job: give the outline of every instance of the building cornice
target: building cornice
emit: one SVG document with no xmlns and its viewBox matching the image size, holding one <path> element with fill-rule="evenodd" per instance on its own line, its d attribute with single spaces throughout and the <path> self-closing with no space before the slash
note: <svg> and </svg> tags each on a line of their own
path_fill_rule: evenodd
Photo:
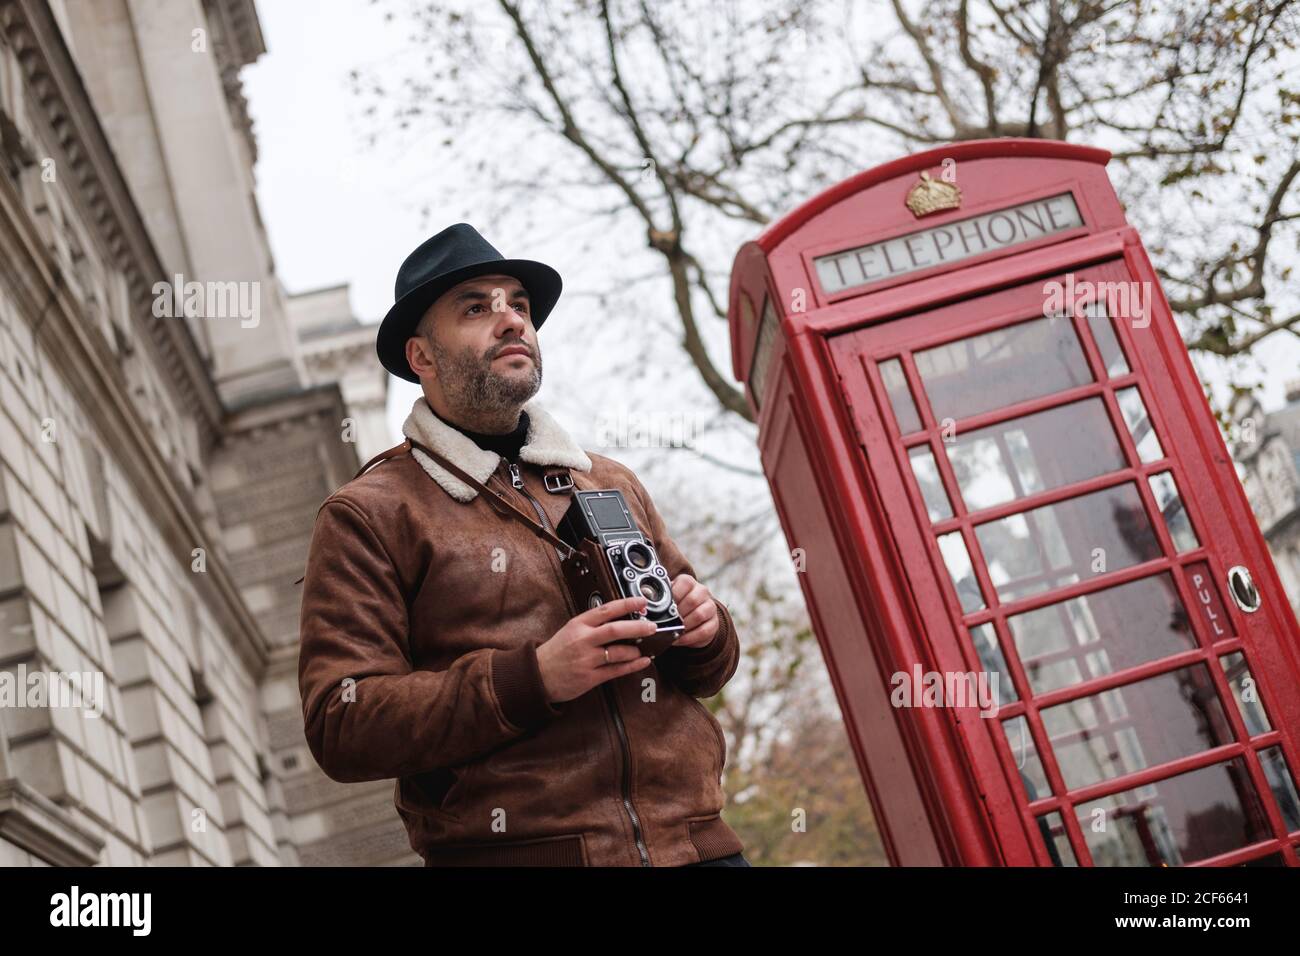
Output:
<svg viewBox="0 0 1300 956">
<path fill-rule="evenodd" d="M 229 642 L 255 675 L 266 666 L 269 644 L 244 601 L 227 565 L 218 558 L 189 493 L 160 452 L 140 411 L 130 397 L 122 369 L 103 348 L 101 335 L 81 320 L 79 306 L 36 234 L 14 187 L 0 176 L 0 280 L 23 314 L 36 318 L 33 336 L 75 395 L 81 396 L 84 414 L 143 501 L 148 502 L 166 545 L 183 567 L 189 567 L 194 547 L 206 547 L 209 556 L 206 573 L 195 574 L 195 587 L 209 604 Z"/>
<path fill-rule="evenodd" d="M 84 828 L 63 808 L 18 779 L 0 779 L 0 838 L 20 847 L 47 863 L 58 866 L 86 867 L 99 863 L 104 841 Z"/>
<path fill-rule="evenodd" d="M 187 489 L 161 453 L 139 409 L 130 398 L 123 371 L 97 331 L 89 327 L 56 262 L 42 242 L 14 184 L 0 176 L 0 278 L 23 313 L 35 321 L 34 337 L 81 402 L 85 415 L 143 500 L 149 503 L 168 550 L 188 568 L 194 547 L 208 546 L 207 573 L 195 575 L 195 583 L 234 649 L 255 675 L 265 667 L 269 646 L 224 562 L 211 559 L 215 552 Z M 18 57 L 28 89 L 40 106 L 47 132 L 55 138 L 61 178 L 108 261 L 128 278 L 131 316 L 198 425 L 202 456 L 215 444 L 223 416 L 220 400 L 186 323 L 152 316 L 153 282 L 168 279 L 48 5 L 42 0 L 0 0 L 0 29 Z"/>
<path fill-rule="evenodd" d="M 211 8 L 220 19 L 223 34 L 227 39 L 236 67 L 250 64 L 267 51 L 255 5 L 254 0 L 211 0 Z"/>
<path fill-rule="evenodd" d="M 59 26 L 46 0 L 0 0 L 0 27 L 23 68 L 25 82 L 37 100 L 63 161 L 58 165 L 62 176 L 71 175 L 70 199 L 83 211 L 85 222 L 99 241 L 108 261 L 127 278 L 132 321 L 141 327 L 180 398 L 198 425 L 201 447 L 205 452 L 215 441 L 222 414 L 220 398 L 200 351 L 186 323 L 153 316 L 154 283 L 171 280 L 150 237 Z"/>
</svg>

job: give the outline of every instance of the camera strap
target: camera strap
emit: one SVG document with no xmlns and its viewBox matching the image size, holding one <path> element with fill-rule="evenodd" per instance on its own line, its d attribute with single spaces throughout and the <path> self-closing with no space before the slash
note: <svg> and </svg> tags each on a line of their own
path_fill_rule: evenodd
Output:
<svg viewBox="0 0 1300 956">
<path fill-rule="evenodd" d="M 490 506 L 501 515 L 514 518 L 524 524 L 536 535 L 560 549 L 562 553 L 572 553 L 576 550 L 524 512 L 513 505 L 501 495 L 477 480 L 449 461 L 423 444 L 412 439 L 408 436 L 403 443 L 383 451 L 362 466 L 353 480 L 381 461 L 409 452 L 413 446 L 434 460 L 442 467 L 484 495 Z M 551 487 L 551 475 L 547 474 L 548 490 L 556 490 Z M 305 575 L 294 581 L 295 585 L 303 582 Z M 572 486 L 571 477 L 567 483 Z"/>
<path fill-rule="evenodd" d="M 561 539 L 494 490 L 471 476 L 436 452 L 408 436 L 405 443 L 417 448 L 455 476 L 480 492 L 497 512 L 507 517 L 512 517 L 526 525 L 535 535 L 547 541 L 564 553 L 570 553 L 575 550 L 571 545 Z"/>
</svg>

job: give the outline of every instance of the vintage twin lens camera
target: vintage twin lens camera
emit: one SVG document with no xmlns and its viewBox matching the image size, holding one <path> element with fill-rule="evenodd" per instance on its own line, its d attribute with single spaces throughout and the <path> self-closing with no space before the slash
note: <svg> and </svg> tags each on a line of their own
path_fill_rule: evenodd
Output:
<svg viewBox="0 0 1300 956">
<path fill-rule="evenodd" d="M 671 582 L 667 571 L 659 561 L 653 546 L 637 528 L 621 492 L 616 489 L 603 490 L 575 490 L 568 510 L 557 529 L 559 536 L 576 551 L 563 563 L 566 581 L 580 613 L 608 601 L 640 595 L 646 598 L 647 606 L 643 616 L 656 624 L 657 632 L 646 637 L 614 642 L 637 644 L 645 657 L 656 655 L 667 648 L 684 628 L 671 592 Z M 629 615 L 627 619 L 636 619 L 639 615 Z"/>
</svg>

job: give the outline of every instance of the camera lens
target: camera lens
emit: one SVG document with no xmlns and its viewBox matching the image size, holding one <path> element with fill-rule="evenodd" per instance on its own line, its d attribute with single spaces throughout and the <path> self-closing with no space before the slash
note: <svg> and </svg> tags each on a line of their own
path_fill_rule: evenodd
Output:
<svg viewBox="0 0 1300 956">
<path fill-rule="evenodd" d="M 629 564 L 639 570 L 646 570 L 654 564 L 654 555 L 649 546 L 643 543 L 634 541 L 626 544 L 624 550 L 624 555 Z"/>
<path fill-rule="evenodd" d="M 640 594 L 647 599 L 647 610 L 657 612 L 662 610 L 670 604 L 671 598 L 667 588 L 661 580 L 651 575 L 647 574 L 638 579 L 637 588 Z"/>
</svg>

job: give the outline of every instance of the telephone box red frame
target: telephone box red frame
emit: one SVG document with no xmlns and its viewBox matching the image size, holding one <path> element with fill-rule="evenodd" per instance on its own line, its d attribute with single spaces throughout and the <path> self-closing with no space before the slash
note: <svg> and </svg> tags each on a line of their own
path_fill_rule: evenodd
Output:
<svg viewBox="0 0 1300 956">
<path fill-rule="evenodd" d="M 1294 788 L 1300 752 L 1300 632 L 1149 259 L 1106 174 L 1107 151 L 1050 141 L 1000 138 L 941 147 L 864 171 L 804 203 L 738 250 L 728 299 L 732 363 L 758 421 L 761 457 L 814 626 L 889 860 L 899 865 L 1097 865 L 1091 854 L 1079 806 L 1220 764 L 1240 794 L 1256 791 L 1244 845 L 1183 862 L 1189 865 L 1300 864 L 1294 805 L 1266 774 L 1259 754 L 1282 755 L 1283 787 Z M 1083 312 L 1070 316 L 1092 380 L 1013 407 L 1019 415 L 1074 399 L 1103 401 L 1125 455 L 1120 471 L 1035 494 L 968 517 L 937 421 L 922 398 L 913 352 L 933 341 L 1022 322 L 1046 280 L 1073 272 L 1151 284 L 1150 327 L 1139 331 L 1130 316 L 1114 316 L 1113 327 L 1127 358 L 1127 374 L 1110 374 Z M 1087 680 L 1095 692 L 1164 674 L 1178 680 L 1204 663 L 1231 740 L 1069 790 L 1039 714 L 1073 695 L 1069 686 L 1032 696 L 1019 656 L 1008 654 L 1008 606 L 1018 611 L 1167 574 L 1196 634 L 1193 648 Z M 1002 604 L 979 550 L 977 523 L 1005 514 L 1123 487 L 1138 493 L 1161 549 L 1158 556 L 1069 586 Z M 812 258 L 957 221 L 1069 190 L 1084 224 L 1027 242 L 832 294 L 823 293 Z M 892 675 L 981 669 L 968 629 L 992 622 L 1016 694 L 992 719 L 981 719 L 974 707 L 894 708 L 889 701 Z M 973 614 L 962 607 L 938 549 L 937 534 L 961 532 L 986 606 Z M 942 475 L 951 516 L 927 526 L 926 501 L 902 463 L 927 445 Z M 895 349 L 923 427 L 904 438 L 887 399 L 878 362 Z M 1248 729 L 1221 662 L 1237 652 L 1244 654 L 1270 725 L 1262 733 Z M 1154 464 L 1143 459 L 1115 401 L 1130 386 L 1137 387 L 1165 453 Z M 1171 474 L 1199 546 L 1179 554 L 1150 482 L 1157 471 Z M 1019 716 L 1050 785 L 1048 796 L 1030 796 L 1002 720 Z M 960 188 L 961 206 L 917 216 L 904 203 L 922 175 Z M 1224 574 L 1234 565 L 1248 568 L 1263 602 L 1249 615 L 1230 601 Z"/>
</svg>

